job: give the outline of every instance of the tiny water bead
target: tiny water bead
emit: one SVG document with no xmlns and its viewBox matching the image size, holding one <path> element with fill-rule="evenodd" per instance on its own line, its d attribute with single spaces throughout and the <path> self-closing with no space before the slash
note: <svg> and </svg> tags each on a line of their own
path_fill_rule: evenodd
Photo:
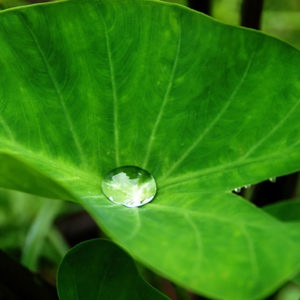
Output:
<svg viewBox="0 0 300 300">
<path fill-rule="evenodd" d="M 236 187 L 238 188 L 234 188 L 234 192 L 236 193 L 240 193 L 242 189 L 241 187 Z"/>
<path fill-rule="evenodd" d="M 247 184 L 241 187 L 237 187 L 233 189 L 233 192 L 238 193 L 240 193 L 243 189 L 247 190 L 247 189 L 251 188 L 252 185 L 251 184 Z"/>
<path fill-rule="evenodd" d="M 112 170 L 103 178 L 102 185 L 102 190 L 105 196 L 111 201 L 117 204 L 120 204 L 130 208 L 134 207 L 138 207 L 146 204 L 150 202 L 155 196 L 157 189 L 155 180 L 151 174 L 145 170 L 139 167 L 135 166 L 123 166 Z"/>
</svg>

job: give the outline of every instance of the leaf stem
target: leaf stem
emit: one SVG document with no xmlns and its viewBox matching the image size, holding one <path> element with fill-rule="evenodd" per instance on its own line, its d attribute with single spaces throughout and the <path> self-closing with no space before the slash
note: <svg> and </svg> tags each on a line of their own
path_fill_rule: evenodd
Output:
<svg viewBox="0 0 300 300">
<path fill-rule="evenodd" d="M 56 201 L 51 199 L 47 199 L 41 208 L 36 217 L 29 230 L 25 241 L 25 245 L 23 250 L 21 260 L 22 264 L 28 268 L 33 271 L 37 270 L 39 256 L 46 237 L 52 224 L 55 217 L 60 210 L 63 203 L 60 201 Z"/>
</svg>

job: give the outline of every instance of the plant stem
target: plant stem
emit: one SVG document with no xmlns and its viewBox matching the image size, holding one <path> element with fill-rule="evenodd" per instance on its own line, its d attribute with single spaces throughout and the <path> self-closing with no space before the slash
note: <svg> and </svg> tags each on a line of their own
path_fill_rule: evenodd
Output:
<svg viewBox="0 0 300 300">
<path fill-rule="evenodd" d="M 61 260 L 69 249 L 69 247 L 66 241 L 61 234 L 56 228 L 52 227 L 49 232 L 47 238 L 47 239 L 51 244 L 53 248 L 57 254 L 60 259 Z"/>
<path fill-rule="evenodd" d="M 42 206 L 29 230 L 25 241 L 25 245 L 22 254 L 21 260 L 22 264 L 28 268 L 33 271 L 37 271 L 38 260 L 44 241 L 47 235 L 55 217 L 60 210 L 62 206 L 62 202 L 57 200 L 47 199 Z"/>
</svg>

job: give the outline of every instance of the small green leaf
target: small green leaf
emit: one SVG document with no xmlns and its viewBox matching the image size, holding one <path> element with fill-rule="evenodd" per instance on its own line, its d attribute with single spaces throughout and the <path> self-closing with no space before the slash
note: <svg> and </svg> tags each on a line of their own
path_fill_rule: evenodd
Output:
<svg viewBox="0 0 300 300">
<path fill-rule="evenodd" d="M 57 282 L 58 291 L 60 300 L 71 300 L 75 299 L 94 300 L 107 299 L 130 300 L 167 300 L 168 298 L 152 287 L 140 276 L 131 257 L 111 242 L 99 239 L 95 239 L 78 244 L 67 253 L 59 268 Z"/>
</svg>

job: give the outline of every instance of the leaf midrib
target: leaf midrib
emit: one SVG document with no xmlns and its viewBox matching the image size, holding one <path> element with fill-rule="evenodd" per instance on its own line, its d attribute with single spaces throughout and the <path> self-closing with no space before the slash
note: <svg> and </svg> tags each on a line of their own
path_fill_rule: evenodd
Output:
<svg viewBox="0 0 300 300">
<path fill-rule="evenodd" d="M 115 154 L 115 161 L 117 166 L 120 166 L 119 143 L 119 120 L 118 103 L 119 101 L 117 91 L 117 87 L 115 77 L 115 73 L 114 66 L 112 58 L 112 54 L 111 45 L 110 39 L 106 22 L 102 14 L 100 14 L 104 28 L 105 39 L 107 52 L 108 62 L 110 75 L 112 92 L 113 104 L 113 122 L 114 132 Z M 101 8 L 100 11 L 101 13 Z"/>
<path fill-rule="evenodd" d="M 151 132 L 149 138 L 146 152 L 144 161 L 142 165 L 143 168 L 147 168 L 147 166 L 150 156 L 152 150 L 153 144 L 157 131 L 165 110 L 165 108 L 169 100 L 169 97 L 173 87 L 174 81 L 175 76 L 178 64 L 179 55 L 180 55 L 182 41 L 181 32 L 181 26 L 179 26 L 179 28 L 177 44 L 175 55 L 169 79 L 165 93 L 159 110 Z"/>
</svg>

